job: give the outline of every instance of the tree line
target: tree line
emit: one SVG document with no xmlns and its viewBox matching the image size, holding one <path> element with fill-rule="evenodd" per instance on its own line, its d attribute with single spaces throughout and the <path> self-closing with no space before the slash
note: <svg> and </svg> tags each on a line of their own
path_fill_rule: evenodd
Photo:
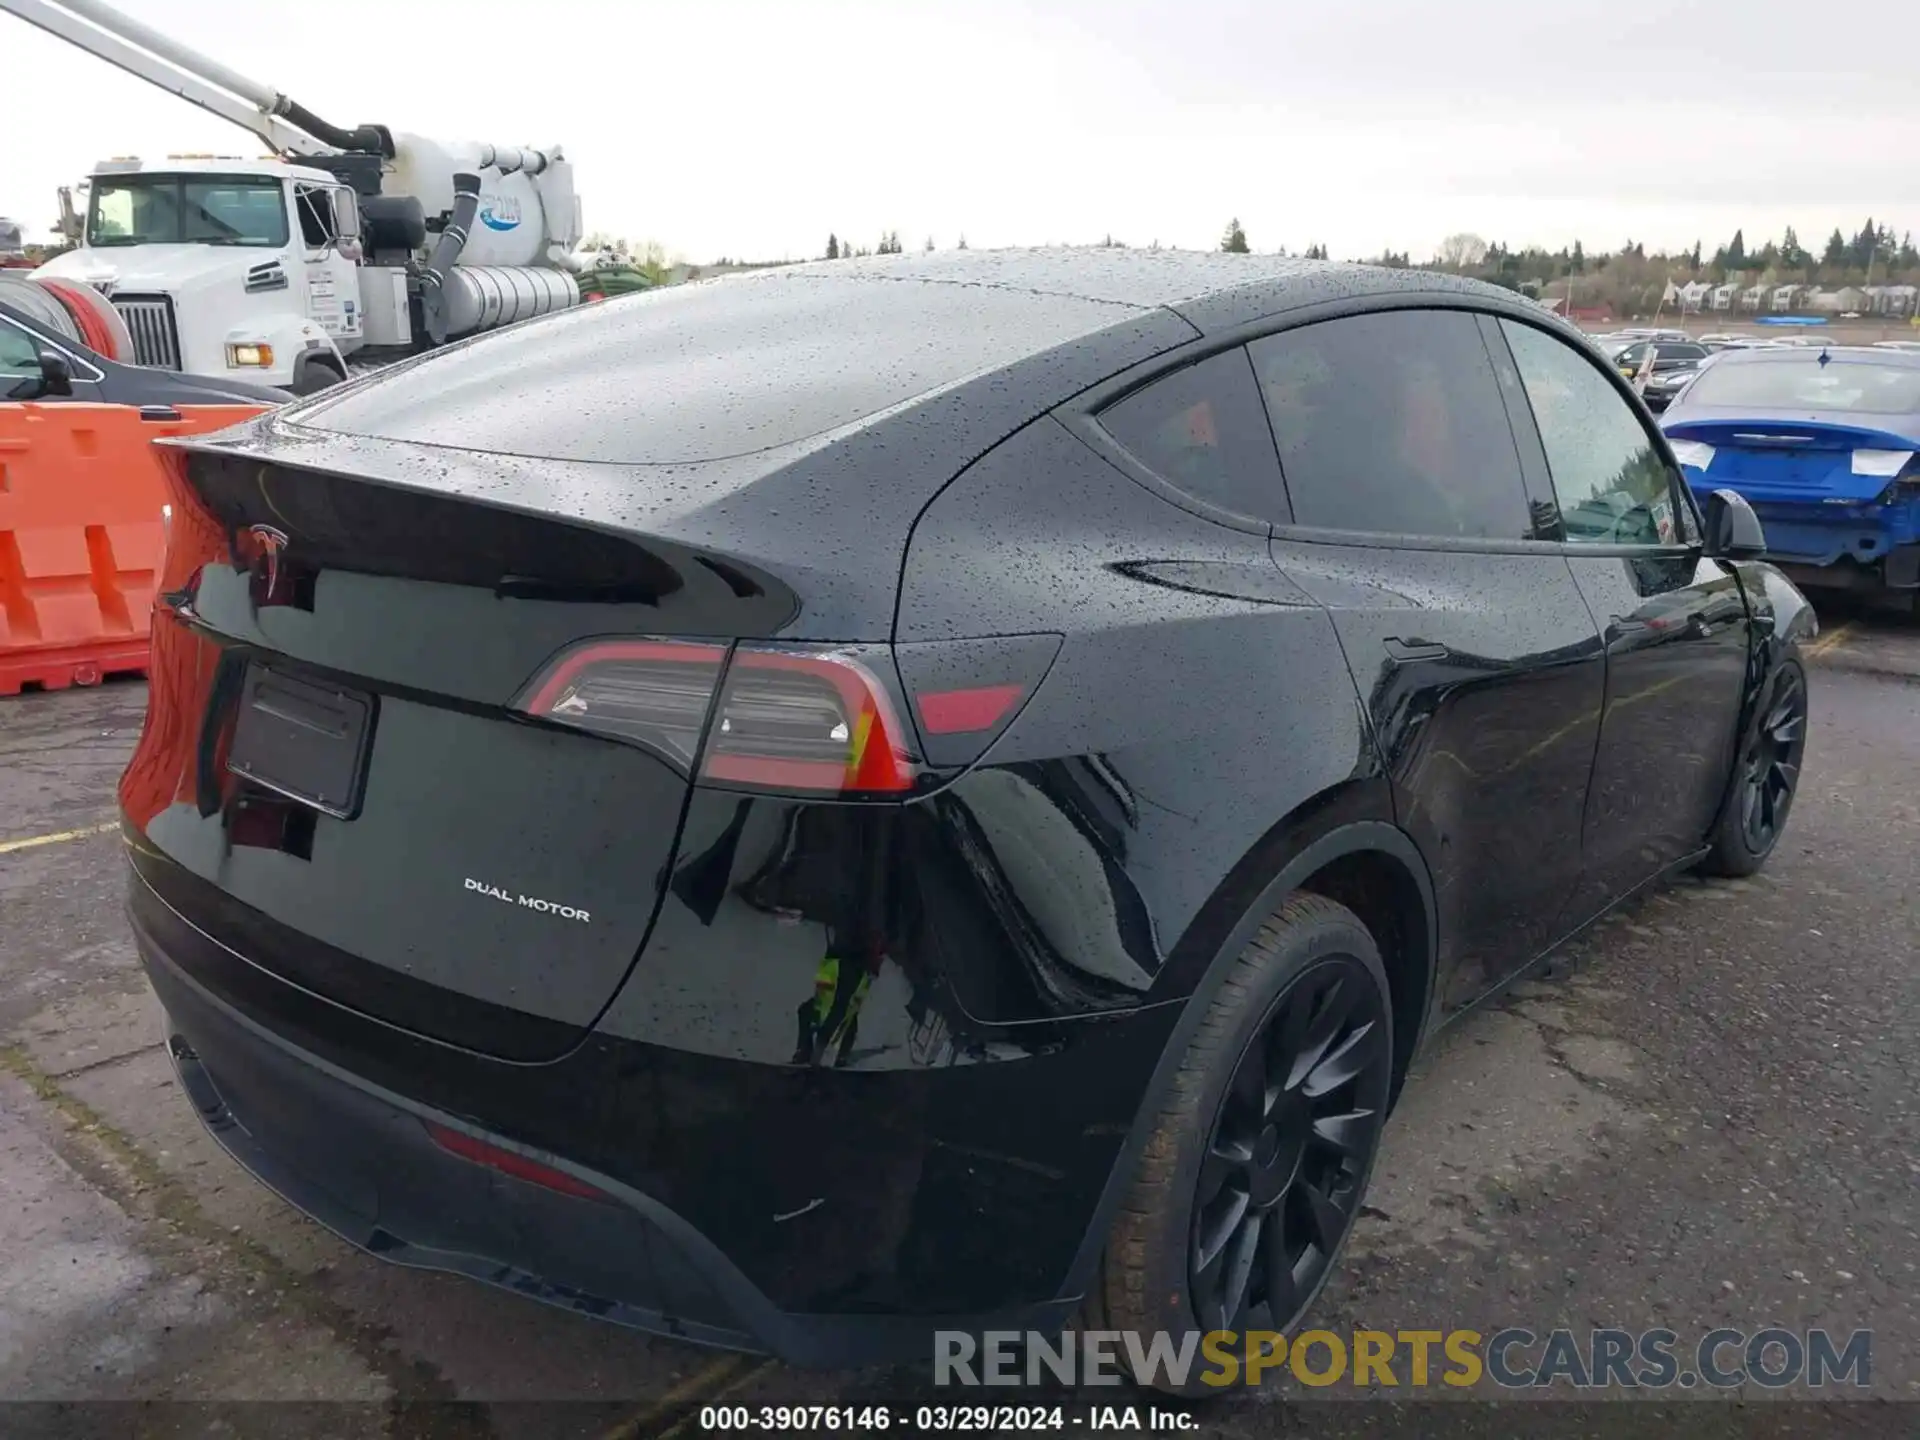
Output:
<svg viewBox="0 0 1920 1440">
<path fill-rule="evenodd" d="M 1616 251 L 1589 252 L 1580 240 L 1554 251 L 1537 246 L 1515 248 L 1465 232 L 1447 237 L 1431 260 L 1416 264 L 1407 253 L 1386 250 L 1365 260 L 1394 268 L 1431 268 L 1465 275 L 1528 294 L 1572 295 L 1574 304 L 1641 310 L 1657 305 L 1669 282 L 1701 281 L 1742 286 L 1808 284 L 1831 289 L 1875 283 L 1920 284 L 1920 254 L 1910 232 L 1900 233 L 1870 217 L 1852 235 L 1836 227 L 1817 252 L 1802 243 L 1794 227 L 1757 246 L 1749 246 L 1743 228 L 1709 254 L 1698 240 L 1688 250 L 1648 252 L 1643 242 L 1629 240 Z M 1252 247 L 1237 218 L 1226 226 L 1219 248 L 1230 253 L 1248 253 Z M 1313 245 L 1305 253 L 1307 258 L 1327 258 L 1326 246 Z"/>
<path fill-rule="evenodd" d="M 1430 259 L 1416 262 L 1408 252 L 1388 250 L 1358 259 L 1388 267 L 1436 269 L 1472 277 L 1533 296 L 1570 297 L 1574 306 L 1606 306 L 1641 314 L 1657 306 L 1670 283 L 1695 281 L 1742 286 L 1803 283 L 1831 289 L 1875 283 L 1920 284 L 1920 255 L 1911 236 L 1869 218 L 1850 235 L 1837 227 L 1817 250 L 1804 244 L 1790 225 L 1781 236 L 1752 246 L 1741 228 L 1710 253 L 1700 240 L 1687 249 L 1649 251 L 1643 242 L 1630 240 L 1613 251 L 1591 251 L 1579 240 L 1553 251 L 1540 246 L 1514 247 L 1465 232 L 1447 236 Z M 822 256 L 828 260 L 903 253 L 905 247 L 899 230 L 886 230 L 869 246 L 830 232 Z M 1237 216 L 1224 227 L 1218 248 L 1225 253 L 1252 253 L 1254 246 Z M 665 259 L 657 245 L 635 246 L 637 267 L 661 278 Z M 1329 260 L 1329 247 L 1315 241 L 1298 254 L 1306 260 Z M 627 252 L 624 241 L 596 234 L 587 246 Z M 1103 247 L 1128 248 L 1127 242 L 1108 233 L 1099 243 Z M 938 247 L 930 235 L 921 247 L 929 253 Z M 961 234 L 954 248 L 968 249 L 967 238 Z M 712 264 L 722 268 L 743 262 L 721 260 Z M 1283 244 L 1273 254 L 1293 254 Z M 1162 249 L 1155 239 L 1145 249 Z"/>
<path fill-rule="evenodd" d="M 903 247 L 898 230 L 884 232 L 875 248 L 856 247 L 851 240 L 842 241 L 837 233 L 830 233 L 822 258 L 830 260 L 861 257 L 877 254 L 903 254 Z M 937 247 L 933 237 L 928 236 L 923 243 L 924 251 L 933 252 Z M 969 248 L 964 234 L 959 237 L 956 248 L 963 250 Z"/>
</svg>

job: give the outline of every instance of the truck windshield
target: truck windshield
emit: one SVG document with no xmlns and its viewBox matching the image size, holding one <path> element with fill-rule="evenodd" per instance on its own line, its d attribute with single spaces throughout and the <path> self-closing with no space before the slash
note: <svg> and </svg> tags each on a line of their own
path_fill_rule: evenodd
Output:
<svg viewBox="0 0 1920 1440">
<path fill-rule="evenodd" d="M 88 209 L 87 239 L 90 246 L 105 247 L 163 243 L 190 243 L 280 248 L 289 240 L 289 224 L 283 188 L 280 181 L 255 177 L 207 175 L 142 175 L 93 178 Z"/>
</svg>

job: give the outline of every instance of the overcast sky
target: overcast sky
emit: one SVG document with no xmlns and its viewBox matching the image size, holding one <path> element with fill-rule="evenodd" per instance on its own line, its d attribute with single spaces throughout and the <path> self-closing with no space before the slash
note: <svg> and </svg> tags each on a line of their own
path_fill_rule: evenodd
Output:
<svg viewBox="0 0 1920 1440">
<path fill-rule="evenodd" d="M 1815 250 L 1834 225 L 1853 232 L 1867 215 L 1920 232 L 1920 3 L 1872 0 L 1812 9 L 1754 0 L 1621 0 L 1575 7 L 1562 0 L 1378 0 L 1358 9 L 1292 0 L 577 0 L 544 6 L 472 0 L 122 0 L 119 7 L 346 126 L 369 121 L 437 137 L 565 146 L 591 228 L 658 242 L 687 259 L 816 255 L 832 230 L 868 246 L 894 228 L 908 246 L 1099 241 L 1210 247 L 1236 214 L 1259 251 L 1325 242 L 1339 258 L 1394 248 L 1423 258 L 1461 229 L 1511 243 L 1716 247 L 1743 225 L 1750 247 L 1792 223 Z M 56 212 L 55 190 L 110 154 L 259 153 L 257 141 L 7 15 L 0 15 L 0 88 L 11 123 L 0 141 L 0 209 L 43 237 Z"/>
</svg>

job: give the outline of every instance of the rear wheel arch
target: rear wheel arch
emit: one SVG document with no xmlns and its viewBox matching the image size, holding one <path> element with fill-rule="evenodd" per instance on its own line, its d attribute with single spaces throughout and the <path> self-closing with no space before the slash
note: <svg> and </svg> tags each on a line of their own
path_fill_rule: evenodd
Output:
<svg viewBox="0 0 1920 1440">
<path fill-rule="evenodd" d="M 1315 892 L 1346 906 L 1366 923 L 1381 951 L 1395 995 L 1396 1060 L 1395 1094 L 1423 1031 L 1434 986 L 1437 951 L 1437 909 L 1430 872 L 1414 841 L 1394 824 L 1378 819 L 1341 820 L 1302 843 L 1290 823 L 1250 851 L 1214 898 L 1227 901 L 1238 914 L 1222 938 L 1207 947 L 1210 952 L 1183 999 L 1187 1011 L 1169 1043 L 1169 1053 L 1183 1048 L 1190 1024 L 1265 922 L 1295 891 Z M 1213 901 L 1190 929 L 1201 930 Z M 1285 847 L 1277 857 L 1269 845 L 1278 837 Z M 1234 899 L 1252 890 L 1251 900 Z"/>
<path fill-rule="evenodd" d="M 1265 920 L 1296 890 L 1312 890 L 1349 907 L 1374 931 L 1396 993 L 1397 1084 L 1423 1031 L 1435 982 L 1438 948 L 1437 909 L 1429 866 L 1413 839 L 1391 821 L 1392 802 L 1383 778 L 1360 777 L 1326 788 L 1292 809 L 1239 857 L 1174 945 L 1152 1000 L 1204 1003 Z"/>
<path fill-rule="evenodd" d="M 1409 835 L 1387 820 L 1360 819 L 1337 823 L 1274 860 L 1270 842 L 1292 832 L 1292 822 L 1283 822 L 1237 866 L 1183 937 L 1182 949 L 1226 897 L 1246 894 L 1247 868 L 1266 872 L 1264 883 L 1254 882 L 1252 900 L 1232 903 L 1238 913 L 1221 936 L 1217 927 L 1194 946 L 1208 951 L 1194 984 L 1178 1001 L 1182 1013 L 1142 1094 L 1134 1123 L 1118 1155 L 1067 1279 L 1065 1294 L 1085 1294 L 1098 1280 L 1101 1256 L 1115 1212 L 1135 1170 L 1165 1096 L 1209 1004 L 1263 924 L 1299 892 L 1320 894 L 1354 911 L 1368 927 L 1382 953 L 1394 1002 L 1395 1061 L 1392 1096 L 1396 1100 L 1411 1059 L 1425 1033 L 1434 990 L 1437 953 L 1437 908 L 1428 866 Z"/>
</svg>

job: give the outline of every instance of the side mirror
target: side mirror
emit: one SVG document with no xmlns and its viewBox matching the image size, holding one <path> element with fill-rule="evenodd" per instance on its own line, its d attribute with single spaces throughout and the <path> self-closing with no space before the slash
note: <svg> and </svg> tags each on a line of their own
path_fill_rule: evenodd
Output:
<svg viewBox="0 0 1920 1440">
<path fill-rule="evenodd" d="M 1705 510 L 1705 552 L 1709 557 L 1736 560 L 1762 558 L 1768 550 L 1761 521 L 1745 498 L 1735 491 L 1722 488 L 1710 493 Z"/>
<path fill-rule="evenodd" d="M 38 359 L 44 395 L 69 396 L 73 394 L 73 371 L 65 356 L 54 350 L 41 350 Z"/>
<path fill-rule="evenodd" d="M 73 372 L 66 358 L 57 351 L 42 349 L 37 356 L 39 376 L 24 378 L 10 390 L 7 398 L 19 401 L 32 401 L 52 396 L 69 397 L 73 395 Z"/>
<path fill-rule="evenodd" d="M 334 188 L 330 191 L 334 235 L 345 244 L 357 244 L 361 237 L 361 217 L 354 191 L 343 186 Z"/>
</svg>

